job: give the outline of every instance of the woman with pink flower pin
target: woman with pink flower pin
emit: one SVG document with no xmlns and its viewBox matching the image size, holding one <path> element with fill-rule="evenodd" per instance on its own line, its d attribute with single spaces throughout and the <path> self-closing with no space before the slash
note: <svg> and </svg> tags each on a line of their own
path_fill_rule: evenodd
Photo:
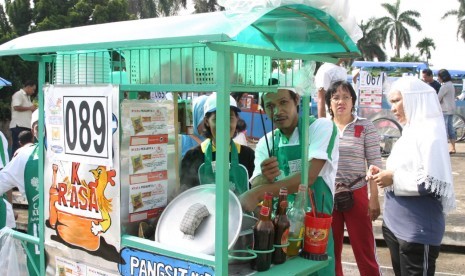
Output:
<svg viewBox="0 0 465 276">
<path fill-rule="evenodd" d="M 335 196 L 332 224 L 336 270 L 336 275 L 343 275 L 341 260 L 344 234 L 344 223 L 346 226 L 360 275 L 382 275 L 376 257 L 376 246 L 371 223 L 380 215 L 380 205 L 378 199 L 378 188 L 371 179 L 368 183 L 364 175 L 370 165 L 381 166 L 380 139 L 374 126 L 371 121 L 357 116 L 354 111 L 354 107 L 357 97 L 352 85 L 345 81 L 337 81 L 330 86 L 325 95 L 325 100 L 332 119 L 339 131 L 339 158 L 336 179 L 336 187 L 342 183 L 349 185 L 353 196 L 350 204 L 340 201 Z"/>
</svg>

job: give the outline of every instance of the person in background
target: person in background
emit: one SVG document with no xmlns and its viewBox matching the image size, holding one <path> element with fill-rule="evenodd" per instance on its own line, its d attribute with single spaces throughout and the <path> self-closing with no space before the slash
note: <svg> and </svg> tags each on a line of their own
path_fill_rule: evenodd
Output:
<svg viewBox="0 0 465 276">
<path fill-rule="evenodd" d="M 256 104 L 258 101 L 259 94 L 257 93 L 253 93 L 253 99 L 251 99 L 250 106 L 248 106 L 244 103 L 247 103 L 247 100 L 250 95 L 249 93 L 245 92 L 233 92 L 229 94 L 235 99 L 237 103 L 239 108 L 250 109 L 252 108 L 252 104 Z"/>
<path fill-rule="evenodd" d="M 390 155 L 387 160 L 385 170 L 371 165 L 366 176 L 371 179 L 385 191 L 383 222 L 382 230 L 384 239 L 390 252 L 393 269 L 396 275 L 434 275 L 441 242 L 445 231 L 445 214 L 455 209 L 455 199 L 450 158 L 447 147 L 447 137 L 441 108 L 437 95 L 432 87 L 415 77 L 402 77 L 393 83 L 388 96 L 391 105 L 391 110 L 399 123 L 403 125 L 402 135 L 394 145 Z"/>
<path fill-rule="evenodd" d="M 352 85 L 345 81 L 336 81 L 328 89 L 325 99 L 330 116 L 339 130 L 339 160 L 336 178 L 336 183 L 352 183 L 358 179 L 351 188 L 353 192 L 354 204 L 352 208 L 345 211 L 337 210 L 337 202 L 335 202 L 335 209 L 332 214 L 332 227 L 334 238 L 334 245 L 336 268 L 336 275 L 343 275 L 341 255 L 342 254 L 345 224 L 350 239 L 350 243 L 355 257 L 360 275 L 381 275 L 380 268 L 376 258 L 376 245 L 373 230 L 372 223 L 380 214 L 380 206 L 378 198 L 378 189 L 373 180 L 366 181 L 365 176 L 368 166 L 373 165 L 378 167 L 382 166 L 381 154 L 379 149 L 380 139 L 376 129 L 371 121 L 357 116 L 354 107 L 357 97 Z"/>
<path fill-rule="evenodd" d="M 271 192 L 276 198 L 281 187 L 287 187 L 289 194 L 289 207 L 293 204 L 292 194 L 296 193 L 301 182 L 301 167 L 302 153 L 300 140 L 303 136 L 299 118 L 299 107 L 300 97 L 292 87 L 279 87 L 277 93 L 267 93 L 262 96 L 261 104 L 267 115 L 274 123 L 277 128 L 260 139 L 256 147 L 255 156 L 255 169 L 251 178 L 252 189 L 239 197 L 244 211 L 253 211 L 261 200 L 266 192 Z M 338 148 L 339 140 L 337 136 L 337 130 L 332 121 L 326 118 L 315 119 L 312 115 L 308 133 L 309 137 L 308 160 L 309 164 L 308 177 L 308 184 L 315 193 L 316 206 L 318 206 L 318 211 L 331 215 L 333 208 L 333 197 L 338 158 Z M 328 240 L 327 253 L 332 259 L 327 267 L 318 272 L 319 275 L 335 275 L 332 230 L 330 232 Z"/>
<path fill-rule="evenodd" d="M 234 98 L 234 99 L 237 103 L 239 108 L 243 108 L 246 106 L 243 106 L 242 100 L 245 95 L 245 97 L 249 94 L 245 92 L 233 92 L 229 94 Z"/>
<path fill-rule="evenodd" d="M 39 236 L 39 208 L 38 184 L 39 162 L 39 150 L 38 143 L 23 147 L 18 153 L 0 172 L 0 195 L 16 187 L 24 196 L 25 194 L 28 202 L 28 225 L 27 234 L 37 237 Z M 32 256 L 33 261 L 36 267 L 39 268 L 40 254 L 38 245 L 28 243 L 27 247 Z M 35 137 L 38 138 L 38 122 L 39 114 L 37 108 L 32 114 L 30 127 Z M 30 259 L 28 258 L 27 264 L 28 270 L 30 275 L 35 275 L 34 271 L 35 271 Z"/>
<path fill-rule="evenodd" d="M 34 143 L 34 139 L 35 139 L 31 131 L 29 130 L 25 130 L 21 131 L 18 137 L 18 140 L 20 147 L 13 155 L 13 157 L 17 155 L 18 151 L 25 146 L 29 145 Z"/>
<path fill-rule="evenodd" d="M 332 83 L 339 80 L 347 81 L 347 71 L 344 65 L 350 61 L 350 59 L 340 58 L 336 64 L 329 63 L 325 63 L 319 67 L 315 76 L 315 85 L 317 89 L 317 100 L 318 118 L 326 118 L 325 96 L 327 90 Z"/>
<path fill-rule="evenodd" d="M 433 78 L 433 73 L 431 69 L 430 69 L 427 68 L 422 70 L 422 77 L 423 81 L 427 83 L 436 90 L 436 93 L 439 93 L 439 90 L 441 86 L 441 84 Z"/>
<path fill-rule="evenodd" d="M 34 81 L 29 80 L 24 83 L 23 88 L 13 94 L 12 98 L 11 107 L 11 115 L 10 128 L 12 139 L 11 153 L 14 154 L 19 147 L 18 138 L 19 133 L 24 130 L 30 130 L 31 118 L 32 113 L 37 107 L 32 103 L 31 98 L 35 91 L 37 86 Z"/>
<path fill-rule="evenodd" d="M 234 138 L 232 139 L 237 143 L 246 146 L 248 145 L 246 133 L 247 133 L 247 125 L 245 121 L 241 118 L 238 118 L 236 129 L 236 134 Z"/>
<path fill-rule="evenodd" d="M 210 184 L 215 183 L 216 139 L 216 132 L 217 126 L 221 121 L 217 122 L 216 111 L 216 92 L 207 98 L 204 105 L 204 135 L 207 139 L 197 146 L 191 149 L 187 152 L 182 160 L 180 174 L 181 191 L 203 184 Z M 230 165 L 229 173 L 230 177 L 229 187 L 237 196 L 249 190 L 249 177 L 254 170 L 254 152 L 251 148 L 239 144 L 233 141 L 233 137 L 236 131 L 236 127 L 240 111 L 235 100 L 230 96 Z"/>
<path fill-rule="evenodd" d="M 462 79 L 462 90 L 460 95 L 455 98 L 458 100 L 463 101 L 465 98 L 465 79 Z"/>
<path fill-rule="evenodd" d="M 453 116 L 455 113 L 455 90 L 450 73 L 446 69 L 442 69 L 438 71 L 438 79 L 442 84 L 438 94 L 439 101 L 442 109 L 443 114 L 446 127 L 447 134 L 450 144 L 449 154 L 455 154 L 456 152 L 455 141 L 456 143 L 456 134 L 455 130 L 453 126 Z"/>
<path fill-rule="evenodd" d="M 201 134 L 203 133 L 204 107 L 205 101 L 209 97 L 205 95 L 201 95 L 194 100 L 192 109 L 193 113 L 193 134 L 181 135 L 181 158 L 183 158 L 188 150 L 192 148 L 201 144 L 206 138 Z"/>
</svg>

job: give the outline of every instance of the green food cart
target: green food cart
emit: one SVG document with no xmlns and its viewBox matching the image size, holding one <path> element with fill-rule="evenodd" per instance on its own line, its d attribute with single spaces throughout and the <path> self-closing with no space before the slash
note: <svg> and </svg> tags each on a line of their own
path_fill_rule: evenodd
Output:
<svg viewBox="0 0 465 276">
<path fill-rule="evenodd" d="M 216 186 L 214 205 L 217 211 L 214 216 L 214 255 L 174 247 L 146 238 L 143 232 L 152 230 L 164 209 L 175 196 L 179 183 L 179 172 L 177 100 L 170 101 L 161 99 L 141 100 L 137 96 L 142 92 L 217 92 L 217 118 L 225 123 L 217 126 L 216 183 L 228 182 L 229 100 L 229 92 L 276 92 L 277 86 L 267 85 L 276 64 L 292 61 L 293 66 L 279 86 L 296 86 L 298 71 L 309 61 L 333 62 L 340 58 L 351 58 L 360 56 L 356 44 L 362 33 L 349 13 L 346 0 L 339 0 L 327 5 L 322 1 L 290 1 L 286 4 L 271 6 L 252 1 L 246 8 L 233 5 L 227 11 L 120 22 L 32 33 L 0 45 L 0 56 L 20 55 L 26 61 L 39 63 L 38 89 L 40 114 L 39 121 L 40 144 L 39 189 L 39 211 L 40 219 L 38 237 L 12 231 L 14 238 L 37 245 L 42 255 L 37 274 L 76 275 L 221 275 L 233 274 L 228 268 L 228 248 L 231 243 L 228 214 L 230 210 L 229 190 L 223 185 Z M 296 257 L 281 265 L 273 266 L 265 275 L 307 275 L 328 264 Z M 310 85 L 303 89 L 303 114 L 309 114 Z M 302 183 L 309 183 L 304 173 Z M 254 273 L 244 269 L 240 274 Z M 303 170 L 309 167 L 304 161 Z"/>
</svg>

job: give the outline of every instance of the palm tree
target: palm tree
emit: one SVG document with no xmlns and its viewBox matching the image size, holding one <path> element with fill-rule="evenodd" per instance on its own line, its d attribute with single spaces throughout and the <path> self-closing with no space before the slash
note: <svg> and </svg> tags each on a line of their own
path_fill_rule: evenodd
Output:
<svg viewBox="0 0 465 276">
<path fill-rule="evenodd" d="M 456 16 L 457 18 L 458 25 L 457 30 L 457 40 L 459 36 L 465 41 L 465 0 L 458 0 L 459 4 L 459 6 L 458 10 L 451 10 L 447 12 L 443 15 L 442 19 L 444 19 L 449 16 Z"/>
<path fill-rule="evenodd" d="M 378 19 L 375 21 L 376 25 L 376 29 L 380 32 L 383 39 L 383 45 L 385 45 L 386 40 L 389 35 L 390 46 L 396 50 L 396 57 L 399 58 L 400 56 L 400 47 L 405 46 L 408 50 L 411 45 L 411 37 L 406 25 L 414 28 L 419 31 L 423 30 L 415 19 L 416 18 L 420 17 L 420 13 L 416 11 L 412 10 L 408 10 L 400 13 L 400 0 L 396 0 L 396 3 L 393 5 L 386 3 L 381 4 L 387 11 L 390 15 Z"/>
<path fill-rule="evenodd" d="M 223 10 L 221 6 L 218 5 L 217 0 L 194 0 L 194 3 L 195 13 L 201 13 L 212 12 L 220 10 Z"/>
<path fill-rule="evenodd" d="M 187 0 L 128 0 L 128 13 L 133 14 L 138 18 L 151 18 L 165 16 L 169 16 L 176 15 L 181 6 L 185 9 L 187 4 Z"/>
<path fill-rule="evenodd" d="M 434 43 L 433 39 L 425 37 L 421 41 L 417 43 L 416 47 L 419 49 L 420 53 L 420 55 L 425 55 L 427 64 L 429 64 L 429 60 L 431 57 L 431 48 L 436 49 L 435 43 Z"/>
<path fill-rule="evenodd" d="M 362 55 L 363 60 L 368 60 L 372 61 L 376 58 L 379 61 L 386 61 L 386 55 L 380 45 L 382 43 L 382 39 L 379 32 L 373 27 L 375 27 L 374 23 L 375 19 L 371 18 L 365 25 L 362 20 L 359 26 L 362 31 L 363 37 L 356 43 Z"/>
</svg>

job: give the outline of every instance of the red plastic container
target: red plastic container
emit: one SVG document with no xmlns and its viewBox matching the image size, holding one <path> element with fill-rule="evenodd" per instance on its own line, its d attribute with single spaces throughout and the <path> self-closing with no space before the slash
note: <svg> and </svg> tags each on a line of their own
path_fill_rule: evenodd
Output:
<svg viewBox="0 0 465 276">
<path fill-rule="evenodd" d="M 332 216 L 328 214 L 321 213 L 317 213 L 317 217 L 315 218 L 312 212 L 307 212 L 305 218 L 305 226 L 304 247 L 304 251 L 308 253 L 315 254 L 325 254 L 327 246 L 330 229 L 332 220 Z"/>
</svg>

